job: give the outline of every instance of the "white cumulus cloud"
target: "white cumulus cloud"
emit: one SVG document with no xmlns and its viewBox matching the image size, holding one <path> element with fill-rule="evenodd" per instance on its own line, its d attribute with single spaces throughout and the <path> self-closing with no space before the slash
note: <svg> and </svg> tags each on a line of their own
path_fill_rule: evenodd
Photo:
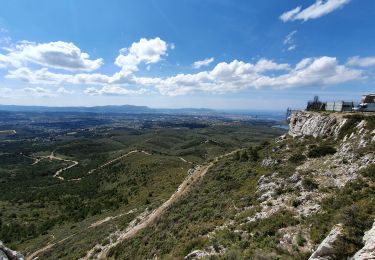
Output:
<svg viewBox="0 0 375 260">
<path fill-rule="evenodd" d="M 59 87 L 57 90 L 57 93 L 60 94 L 73 94 L 74 92 L 75 91 L 69 90 L 63 87 Z"/>
<path fill-rule="evenodd" d="M 147 39 L 143 38 L 138 42 L 133 43 L 129 48 L 124 48 L 120 50 L 120 55 L 116 58 L 115 63 L 118 66 L 122 68 L 122 70 L 126 75 L 138 70 L 138 65 L 143 62 L 146 64 L 150 64 L 159 62 L 163 56 L 167 54 L 168 44 L 164 41 L 157 37 L 153 39 Z M 174 45 L 171 45 L 171 48 L 174 48 Z"/>
<path fill-rule="evenodd" d="M 312 86 L 318 87 L 334 85 L 355 80 L 361 80 L 366 77 L 366 70 L 357 67 L 367 67 L 375 65 L 375 57 L 351 57 L 346 64 L 340 64 L 336 58 L 323 56 L 303 59 L 296 64 L 280 63 L 270 59 L 262 58 L 253 63 L 236 60 L 216 64 L 212 69 L 190 74 L 181 73 L 176 75 L 161 77 L 140 77 L 135 74 L 140 64 L 150 65 L 159 62 L 167 53 L 171 46 L 158 37 L 153 39 L 143 39 L 134 43 L 128 48 L 121 51 L 115 62 L 120 68 L 117 72 L 110 74 L 88 72 L 102 64 L 102 59 L 90 60 L 88 55 L 83 53 L 73 44 L 64 44 L 60 42 L 50 43 L 45 45 L 26 42 L 21 43 L 14 49 L 8 50 L 9 54 L 0 54 L 0 63 L 10 67 L 7 72 L 6 78 L 24 81 L 32 85 L 22 90 L 23 94 L 41 97 L 71 94 L 71 86 L 86 86 L 85 93 L 91 95 L 137 95 L 157 91 L 161 94 L 171 96 L 184 95 L 197 92 L 220 93 L 234 92 L 248 89 L 269 88 L 286 88 Z M 293 37 L 297 31 L 293 31 L 285 38 L 284 43 L 289 44 L 288 48 L 293 48 Z M 214 58 L 209 58 L 195 63 L 197 67 L 205 66 L 213 62 Z M 44 65 L 41 68 L 30 67 L 29 63 Z M 10 94 L 3 88 L 0 92 L 1 95 Z M 63 68 L 69 72 L 55 71 L 56 68 Z M 57 86 L 53 90 L 41 86 Z M 72 48 L 71 52 L 66 50 Z"/>
<path fill-rule="evenodd" d="M 161 80 L 157 83 L 153 82 L 161 94 L 173 96 L 183 95 L 199 91 L 214 93 L 222 93 L 238 91 L 251 88 L 260 88 L 271 87 L 280 89 L 285 88 L 311 86 L 315 86 L 319 87 L 333 85 L 354 80 L 358 80 L 362 78 L 362 71 L 349 68 L 343 65 L 338 64 L 337 59 L 333 57 L 327 57 L 323 57 L 304 59 L 291 69 L 285 64 L 277 64 L 271 61 L 265 60 L 253 64 L 235 60 L 230 63 L 218 63 L 213 70 L 202 72 L 195 74 L 181 74 Z M 264 73 L 266 70 L 281 69 L 287 72 L 274 76 L 268 75 Z"/>
<path fill-rule="evenodd" d="M 36 64 L 50 68 L 61 69 L 72 71 L 92 71 L 98 69 L 103 63 L 102 59 L 91 60 L 89 55 L 81 51 L 78 47 L 71 43 L 59 41 L 55 42 L 43 43 L 38 44 L 24 41 L 19 43 L 13 48 L 7 48 L 8 53 L 4 54 L 0 54 L 0 64 L 6 65 L 14 67 L 19 67 L 27 65 L 29 63 Z"/>
<path fill-rule="evenodd" d="M 301 6 L 299 6 L 291 10 L 284 13 L 280 16 L 280 19 L 284 22 L 290 21 L 301 20 L 306 21 L 312 19 L 316 19 L 328 14 L 338 9 L 346 4 L 347 4 L 351 1 L 349 0 L 315 0 L 317 1 L 313 4 L 304 9 L 303 10 Z"/>
<path fill-rule="evenodd" d="M 83 91 L 87 94 L 92 95 L 128 95 L 130 94 L 135 95 L 143 94 L 148 91 L 144 90 L 146 89 L 139 89 L 137 90 L 127 89 L 123 87 L 117 86 L 112 86 L 108 85 L 101 88 L 90 87 L 84 90 L 86 91 Z"/>
<path fill-rule="evenodd" d="M 14 71 L 10 71 L 7 77 L 24 80 L 33 84 L 60 85 L 68 84 L 81 85 L 94 85 L 97 87 L 90 87 L 86 89 L 85 93 L 93 95 L 123 95 L 144 93 L 156 89 L 163 95 L 175 96 L 198 92 L 221 93 L 231 92 L 254 88 L 264 88 L 269 87 L 282 89 L 283 88 L 314 86 L 318 87 L 338 84 L 356 80 L 361 80 L 363 77 L 363 71 L 339 64 L 336 58 L 323 56 L 316 58 L 307 58 L 302 60 L 294 66 L 286 63 L 279 63 L 263 58 L 254 64 L 236 60 L 229 63 L 225 62 L 218 63 L 212 70 L 199 72 L 194 74 L 179 74 L 172 76 L 163 78 L 157 77 L 138 77 L 132 74 L 122 78 L 120 71 L 111 76 L 100 74 L 66 74 L 54 73 L 44 69 L 33 71 L 27 68 L 21 68 Z"/>
<path fill-rule="evenodd" d="M 24 92 L 28 95 L 34 96 L 37 97 L 53 97 L 57 96 L 55 92 L 54 94 L 51 90 L 45 88 L 39 87 L 26 87 L 28 88 L 23 88 L 23 92 Z"/>
<path fill-rule="evenodd" d="M 207 66 L 211 64 L 214 60 L 214 59 L 212 56 L 211 58 L 207 58 L 203 60 L 195 61 L 192 65 L 193 68 L 198 69 L 204 66 Z"/>
<path fill-rule="evenodd" d="M 294 19 L 295 16 L 301 11 L 301 7 L 299 6 L 295 8 L 282 14 L 279 18 L 283 21 L 286 22 Z"/>
<path fill-rule="evenodd" d="M 99 74 L 95 73 L 91 74 L 85 73 L 71 74 L 67 74 L 50 72 L 47 68 L 43 68 L 38 70 L 32 70 L 26 67 L 22 67 L 17 69 L 9 71 L 5 77 L 11 79 L 15 79 L 20 80 L 34 84 L 58 85 L 65 84 L 72 84 L 76 85 L 81 84 L 96 84 L 94 85 L 102 84 L 106 84 L 110 81 L 111 77 L 103 74 Z"/>
<path fill-rule="evenodd" d="M 368 67 L 375 66 L 375 56 L 369 57 L 363 57 L 355 56 L 348 59 L 347 65 L 351 66 Z"/>
</svg>

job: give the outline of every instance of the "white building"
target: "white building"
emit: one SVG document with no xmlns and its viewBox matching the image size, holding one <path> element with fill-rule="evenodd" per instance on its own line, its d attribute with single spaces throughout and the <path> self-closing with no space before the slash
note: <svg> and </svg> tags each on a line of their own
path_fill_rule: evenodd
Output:
<svg viewBox="0 0 375 260">
<path fill-rule="evenodd" d="M 355 109 L 356 111 L 371 112 L 375 112 L 375 94 L 370 94 L 366 95 L 363 95 L 362 97 L 361 104 L 357 107 Z"/>
<path fill-rule="evenodd" d="M 330 111 L 345 112 L 350 112 L 352 111 L 354 107 L 354 103 L 352 102 L 339 101 L 336 101 L 332 102 L 327 102 L 325 108 L 326 111 Z"/>
</svg>

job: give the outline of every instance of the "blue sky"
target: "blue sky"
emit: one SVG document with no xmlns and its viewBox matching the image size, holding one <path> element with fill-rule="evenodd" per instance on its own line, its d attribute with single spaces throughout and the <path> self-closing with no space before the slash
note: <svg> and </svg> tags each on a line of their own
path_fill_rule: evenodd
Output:
<svg viewBox="0 0 375 260">
<path fill-rule="evenodd" d="M 129 104 L 156 107 L 203 107 L 227 109 L 261 109 L 274 110 L 304 106 L 306 100 L 316 94 L 327 100 L 358 100 L 360 95 L 374 91 L 375 81 L 375 0 L 286 0 L 282 1 L 214 0 L 178 0 L 96 1 L 92 0 L 42 1 L 0 0 L 0 104 L 48 105 L 61 106 L 68 105 L 83 106 Z"/>
</svg>

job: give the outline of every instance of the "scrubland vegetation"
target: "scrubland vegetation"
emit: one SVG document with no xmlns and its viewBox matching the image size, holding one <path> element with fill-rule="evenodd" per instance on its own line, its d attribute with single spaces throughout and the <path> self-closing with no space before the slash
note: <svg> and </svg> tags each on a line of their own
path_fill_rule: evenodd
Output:
<svg viewBox="0 0 375 260">
<path fill-rule="evenodd" d="M 277 136 L 284 131 L 279 129 L 271 128 L 272 122 L 253 121 L 233 124 L 211 124 L 203 123 L 194 125 L 185 123 L 177 127 L 172 123 L 162 126 L 141 129 L 137 127 L 105 126 L 89 129 L 81 126 L 65 125 L 61 130 L 62 121 L 58 125 L 49 123 L 41 132 L 42 123 L 23 128 L 15 123 L 18 134 L 13 136 L 3 136 L 0 146 L 0 239 L 9 246 L 26 254 L 33 252 L 51 242 L 56 242 L 67 237 L 68 239 L 43 255 L 43 258 L 75 258 L 83 256 L 96 242 L 105 240 L 107 235 L 116 228 L 125 228 L 130 221 L 147 208 L 151 210 L 169 198 L 186 176 L 189 169 L 226 152 L 242 147 L 246 147 Z M 53 177 L 56 171 L 70 164 L 66 162 L 44 158 L 36 163 L 35 158 L 48 155 L 53 151 L 56 156 L 79 162 L 78 165 L 61 173 L 62 180 Z M 151 155 L 139 152 L 131 154 L 102 168 L 98 167 L 133 150 L 144 151 Z M 107 217 L 117 217 L 94 228 L 89 226 Z M 252 158 L 253 154 L 250 150 L 245 156 Z M 91 169 L 98 169 L 90 173 Z M 212 214 L 207 211 L 205 215 Z"/>
<path fill-rule="evenodd" d="M 364 232 L 370 228 L 375 217 L 374 166 L 370 164 L 359 171 L 358 176 L 341 187 L 326 183 L 317 172 L 351 164 L 350 160 L 358 160 L 374 148 L 371 142 L 366 148 L 355 146 L 355 157 L 335 157 L 341 150 L 341 142 L 350 135 L 359 131 L 356 127 L 365 117 L 354 116 L 343 125 L 344 136 L 317 138 L 306 136 L 299 138 L 284 137 L 275 140 L 284 130 L 272 128 L 268 122 L 250 122 L 200 125 L 194 123 L 196 127 L 152 127 L 143 129 L 127 127 L 103 127 L 92 129 L 69 129 L 69 134 L 59 134 L 50 142 L 23 141 L 10 138 L 1 144 L 0 190 L 5 191 L 0 194 L 0 237 L 10 246 L 27 254 L 34 252 L 50 243 L 56 244 L 39 255 L 45 259 L 69 259 L 82 257 L 98 243 L 105 245 L 111 243 L 109 235 L 126 229 L 131 222 L 139 222 L 143 212 L 152 212 L 172 195 L 187 176 L 188 170 L 199 164 L 215 162 L 203 178 L 192 184 L 189 191 L 153 222 L 134 236 L 123 241 L 110 249 L 107 256 L 113 259 L 148 259 L 157 256 L 163 259 L 181 259 L 195 250 L 205 250 L 211 254 L 206 259 L 306 259 L 311 253 L 311 248 L 319 244 L 336 224 L 341 223 L 346 227 L 344 237 L 337 246 L 339 260 L 353 255 L 361 247 Z M 52 177 L 57 170 L 70 164 L 65 161 L 44 159 L 35 164 L 35 155 L 46 156 L 53 152 L 57 156 L 80 162 L 77 166 L 62 172 L 63 180 Z M 305 215 L 298 213 L 309 202 L 314 201 L 314 196 L 321 196 L 319 210 Z M 271 199 L 262 198 L 262 188 L 272 190 Z M 374 130 L 371 117 L 366 117 L 368 134 Z M 237 152 L 215 161 L 215 157 L 239 148 Z M 289 232 L 291 241 L 286 241 L 285 235 Z M 111 160 L 115 160 L 104 167 L 99 167 Z M 335 162 L 331 160 L 339 160 L 340 166 Z M 264 210 L 271 209 L 271 214 Z"/>
</svg>

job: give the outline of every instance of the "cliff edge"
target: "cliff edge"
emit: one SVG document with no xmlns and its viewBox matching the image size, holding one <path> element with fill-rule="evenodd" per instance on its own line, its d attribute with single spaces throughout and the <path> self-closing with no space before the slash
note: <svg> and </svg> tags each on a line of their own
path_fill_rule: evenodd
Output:
<svg viewBox="0 0 375 260">
<path fill-rule="evenodd" d="M 289 123 L 290 129 L 288 134 L 294 137 L 301 136 L 325 137 L 330 136 L 337 136 L 340 132 L 340 130 L 347 121 L 347 119 L 343 117 L 343 114 L 339 113 L 324 114 L 316 112 L 296 112 L 291 115 Z"/>
</svg>

